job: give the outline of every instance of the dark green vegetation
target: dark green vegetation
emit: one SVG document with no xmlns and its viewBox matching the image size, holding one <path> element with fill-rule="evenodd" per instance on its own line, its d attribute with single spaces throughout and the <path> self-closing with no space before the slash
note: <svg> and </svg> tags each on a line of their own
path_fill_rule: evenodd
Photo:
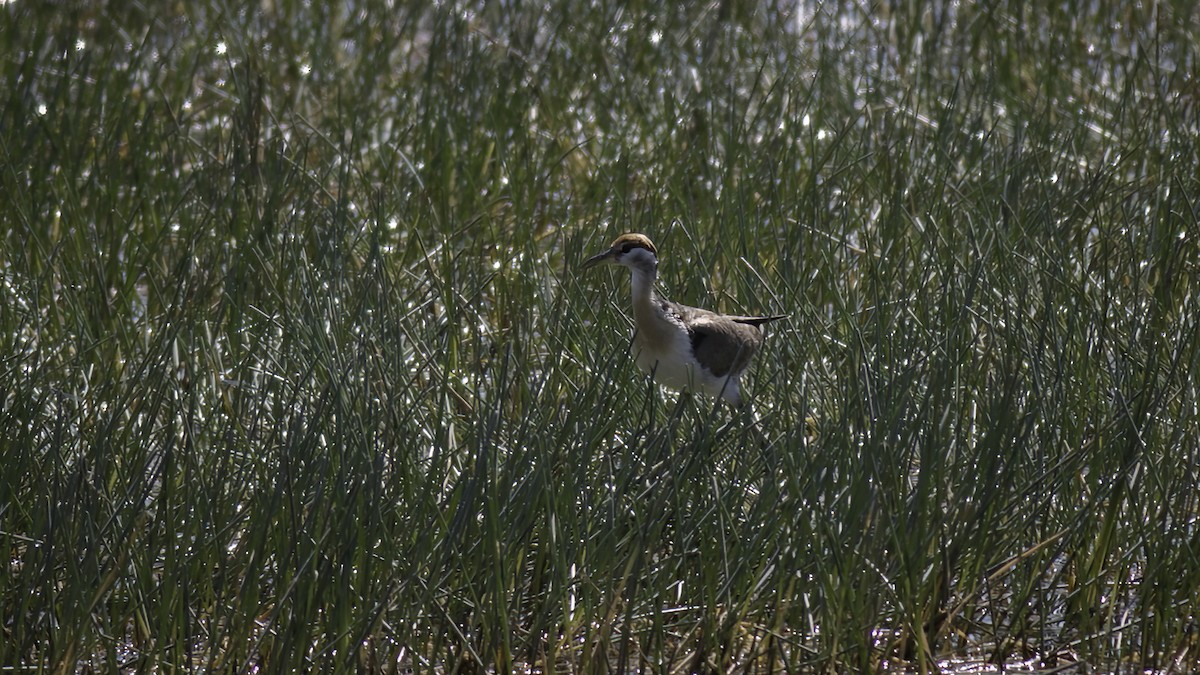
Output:
<svg viewBox="0 0 1200 675">
<path fill-rule="evenodd" d="M 643 5 L 327 6 L 317 2 L 58 5 L 16 0 L 0 6 L 0 525 L 0 664 L 54 670 L 319 668 L 679 670 L 953 667 L 952 655 L 1038 668 L 1078 661 L 1103 670 L 1184 667 L 1199 659 L 1200 551 L 1198 337 L 1198 19 L 1191 2 L 887 3 L 895 6 L 724 3 L 667 11 Z M 713 402 L 654 391 L 628 360 L 625 274 L 577 274 L 579 261 L 629 229 L 650 234 L 665 260 L 660 272 L 673 299 L 739 313 L 790 313 L 771 334 L 747 386 L 768 444 Z"/>
</svg>

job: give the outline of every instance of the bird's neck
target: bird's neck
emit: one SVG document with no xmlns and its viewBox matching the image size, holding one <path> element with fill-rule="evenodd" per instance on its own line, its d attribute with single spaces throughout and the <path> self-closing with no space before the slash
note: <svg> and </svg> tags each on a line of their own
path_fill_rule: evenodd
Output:
<svg viewBox="0 0 1200 675">
<path fill-rule="evenodd" d="M 635 308 L 642 306 L 648 307 L 653 304 L 654 296 L 654 288 L 656 280 L 656 268 L 652 266 L 631 267 L 631 287 L 633 304 Z"/>
<path fill-rule="evenodd" d="M 659 314 L 658 301 L 654 288 L 656 280 L 656 269 L 652 267 L 633 267 L 631 281 L 632 301 L 634 318 L 641 335 L 641 339 L 656 342 L 660 337 L 662 319 Z"/>
</svg>

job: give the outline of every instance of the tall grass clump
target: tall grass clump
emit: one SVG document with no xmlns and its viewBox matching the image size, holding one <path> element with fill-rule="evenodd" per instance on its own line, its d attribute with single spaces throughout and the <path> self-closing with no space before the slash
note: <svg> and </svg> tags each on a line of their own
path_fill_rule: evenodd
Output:
<svg viewBox="0 0 1200 675">
<path fill-rule="evenodd" d="M 1197 245 L 1196 13 L 1182 4 L 860 3 L 714 3 L 686 9 L 647 3 L 268 3 L 243 10 L 218 3 L 55 7 L 17 0 L 0 6 L 0 476 L 0 664 L 15 670 L 813 671 L 1005 669 L 1187 670 L 1195 667 L 1200 575 Z M 657 389 L 632 366 L 622 275 L 579 275 L 578 264 L 622 231 L 646 231 L 660 248 L 662 287 L 672 299 L 731 312 L 786 313 L 750 374 L 751 412 Z"/>
</svg>

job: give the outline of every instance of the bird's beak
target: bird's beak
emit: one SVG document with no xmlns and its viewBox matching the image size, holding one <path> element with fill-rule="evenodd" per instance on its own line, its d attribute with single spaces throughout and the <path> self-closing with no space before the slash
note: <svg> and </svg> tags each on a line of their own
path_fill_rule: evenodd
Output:
<svg viewBox="0 0 1200 675">
<path fill-rule="evenodd" d="M 617 251 L 613 249 L 609 249 L 586 260 L 581 267 L 582 270 L 587 270 L 598 265 L 615 262 Z"/>
</svg>

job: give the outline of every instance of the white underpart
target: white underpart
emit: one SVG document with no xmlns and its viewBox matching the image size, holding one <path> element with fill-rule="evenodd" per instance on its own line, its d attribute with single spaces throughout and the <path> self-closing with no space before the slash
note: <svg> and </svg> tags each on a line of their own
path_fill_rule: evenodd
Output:
<svg viewBox="0 0 1200 675">
<path fill-rule="evenodd" d="M 656 350 L 638 345 L 635 341 L 634 349 L 636 362 L 640 369 L 651 375 L 656 382 L 671 389 L 680 390 L 690 389 L 702 391 L 706 394 L 715 397 L 722 397 L 734 404 L 739 404 L 741 399 L 738 378 L 717 377 L 701 366 L 693 358 L 683 362 L 660 353 Z M 685 332 L 681 333 L 672 350 L 686 349 L 690 353 L 690 343 Z"/>
<path fill-rule="evenodd" d="M 679 330 L 673 333 L 669 346 L 656 348 L 636 338 L 636 328 L 633 349 L 636 362 L 641 370 L 651 375 L 658 384 L 676 390 L 699 390 L 710 396 L 723 398 L 736 406 L 741 402 L 739 381 L 738 377 L 718 377 L 703 367 L 692 357 L 690 337 L 685 327 L 679 322 Z M 631 289 L 634 297 L 646 292 L 646 286 L 653 286 L 654 279 L 641 270 L 632 267 Z"/>
</svg>

